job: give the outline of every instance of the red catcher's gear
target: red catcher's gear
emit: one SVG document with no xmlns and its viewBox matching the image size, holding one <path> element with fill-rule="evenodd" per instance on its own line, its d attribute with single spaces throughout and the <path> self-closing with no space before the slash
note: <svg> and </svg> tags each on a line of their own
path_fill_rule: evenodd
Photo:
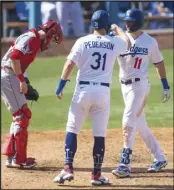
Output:
<svg viewBox="0 0 174 190">
<path fill-rule="evenodd" d="M 41 50 L 44 51 L 42 50 L 47 49 L 48 44 L 52 41 L 50 40 L 54 40 L 56 43 L 57 44 L 61 44 L 63 36 L 63 34 L 60 24 L 56 23 L 55 21 L 49 20 L 48 22 L 42 25 L 37 26 L 46 33 L 46 40 L 43 40 L 41 46 Z"/>
<path fill-rule="evenodd" d="M 14 156 L 14 159 L 16 159 L 16 163 L 19 164 L 25 163 L 27 158 L 27 151 L 28 135 L 28 131 L 29 121 L 31 117 L 32 114 L 30 110 L 27 106 L 26 104 L 22 106 L 22 108 L 15 113 L 13 115 L 14 119 L 13 124 L 19 126 L 20 128 L 17 133 L 10 135 L 7 141 L 4 145 L 2 153 L 8 156 Z"/>
</svg>

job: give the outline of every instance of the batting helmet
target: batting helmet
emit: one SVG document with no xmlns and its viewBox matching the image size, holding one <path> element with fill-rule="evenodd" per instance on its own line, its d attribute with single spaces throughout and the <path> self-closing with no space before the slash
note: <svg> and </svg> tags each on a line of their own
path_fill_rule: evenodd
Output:
<svg viewBox="0 0 174 190">
<path fill-rule="evenodd" d="M 44 51 L 42 50 L 47 49 L 48 44 L 52 41 L 50 40 L 53 40 L 57 43 L 55 44 L 60 44 L 62 41 L 63 35 L 62 30 L 60 24 L 56 23 L 55 21 L 49 20 L 48 22 L 42 25 L 39 25 L 38 28 L 42 30 L 46 33 L 46 40 L 43 40 L 41 46 L 41 50 Z"/>
<path fill-rule="evenodd" d="M 134 8 L 127 10 L 125 18 L 122 20 L 127 21 L 134 21 L 134 23 L 130 28 L 129 26 L 128 32 L 134 32 L 138 30 L 143 26 L 144 22 L 144 15 L 142 11 L 138 9 Z"/>
<path fill-rule="evenodd" d="M 111 24 L 109 20 L 109 15 L 107 11 L 103 10 L 98 10 L 94 12 L 91 19 L 91 27 L 95 29 L 105 29 L 106 31 L 110 28 Z"/>
</svg>

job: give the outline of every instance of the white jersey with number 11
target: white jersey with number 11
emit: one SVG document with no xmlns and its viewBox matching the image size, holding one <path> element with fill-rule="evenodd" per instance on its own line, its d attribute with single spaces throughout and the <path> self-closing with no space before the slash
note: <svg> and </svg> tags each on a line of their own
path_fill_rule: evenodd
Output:
<svg viewBox="0 0 174 190">
<path fill-rule="evenodd" d="M 139 37 L 135 39 L 134 40 L 128 32 L 127 35 L 128 35 L 132 45 L 130 49 L 124 53 L 119 56 L 118 57 L 118 63 L 120 67 L 119 78 L 122 79 L 128 79 L 136 77 L 147 78 L 148 76 L 148 69 L 149 59 L 155 64 L 160 62 L 163 61 L 163 57 L 158 47 L 158 43 L 157 43 L 156 39 L 143 32 Z"/>
</svg>

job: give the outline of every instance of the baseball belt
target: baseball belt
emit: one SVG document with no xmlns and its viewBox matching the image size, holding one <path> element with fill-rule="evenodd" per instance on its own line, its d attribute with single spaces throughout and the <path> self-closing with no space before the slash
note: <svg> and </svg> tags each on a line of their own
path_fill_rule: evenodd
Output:
<svg viewBox="0 0 174 190">
<path fill-rule="evenodd" d="M 122 79 L 121 82 L 121 83 L 126 85 L 131 84 L 134 82 L 140 81 L 140 78 L 136 78 L 133 80 L 131 79 L 123 81 Z"/>
<path fill-rule="evenodd" d="M 83 81 L 79 81 L 79 84 L 82 85 L 90 85 L 91 84 L 96 85 L 100 84 L 101 86 L 105 86 L 109 87 L 111 85 L 109 83 L 105 83 L 101 82 L 102 83 L 96 82 Z"/>
</svg>

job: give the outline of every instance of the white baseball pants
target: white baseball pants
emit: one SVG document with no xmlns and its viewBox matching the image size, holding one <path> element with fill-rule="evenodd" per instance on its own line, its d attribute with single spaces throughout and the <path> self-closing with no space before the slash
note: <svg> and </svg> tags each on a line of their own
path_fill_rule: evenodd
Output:
<svg viewBox="0 0 174 190">
<path fill-rule="evenodd" d="M 145 116 L 143 109 L 146 103 L 147 98 L 150 90 L 150 85 L 147 79 L 141 79 L 140 81 L 127 85 L 123 84 L 121 85 L 123 97 L 125 105 L 125 107 L 123 117 L 123 122 L 124 146 L 126 148 L 130 148 L 132 151 L 134 145 L 136 130 L 137 129 L 142 139 L 153 155 L 155 161 L 162 161 L 166 160 L 164 155 L 157 140 L 152 133 L 147 124 Z"/>
<path fill-rule="evenodd" d="M 24 94 L 20 93 L 20 85 L 19 80 L 16 75 L 11 74 L 6 70 L 1 69 L 1 96 L 5 103 L 7 107 L 7 108 L 12 114 L 19 110 L 23 105 L 27 103 Z"/>
<path fill-rule="evenodd" d="M 92 120 L 92 130 L 93 136 L 105 137 L 109 118 L 110 108 L 110 88 L 105 86 L 101 86 L 100 84 L 96 85 L 91 84 L 87 85 L 79 85 L 79 83 L 76 87 L 69 111 L 67 125 L 67 132 L 71 132 L 77 134 L 80 130 L 83 125 L 89 114 Z"/>
</svg>

